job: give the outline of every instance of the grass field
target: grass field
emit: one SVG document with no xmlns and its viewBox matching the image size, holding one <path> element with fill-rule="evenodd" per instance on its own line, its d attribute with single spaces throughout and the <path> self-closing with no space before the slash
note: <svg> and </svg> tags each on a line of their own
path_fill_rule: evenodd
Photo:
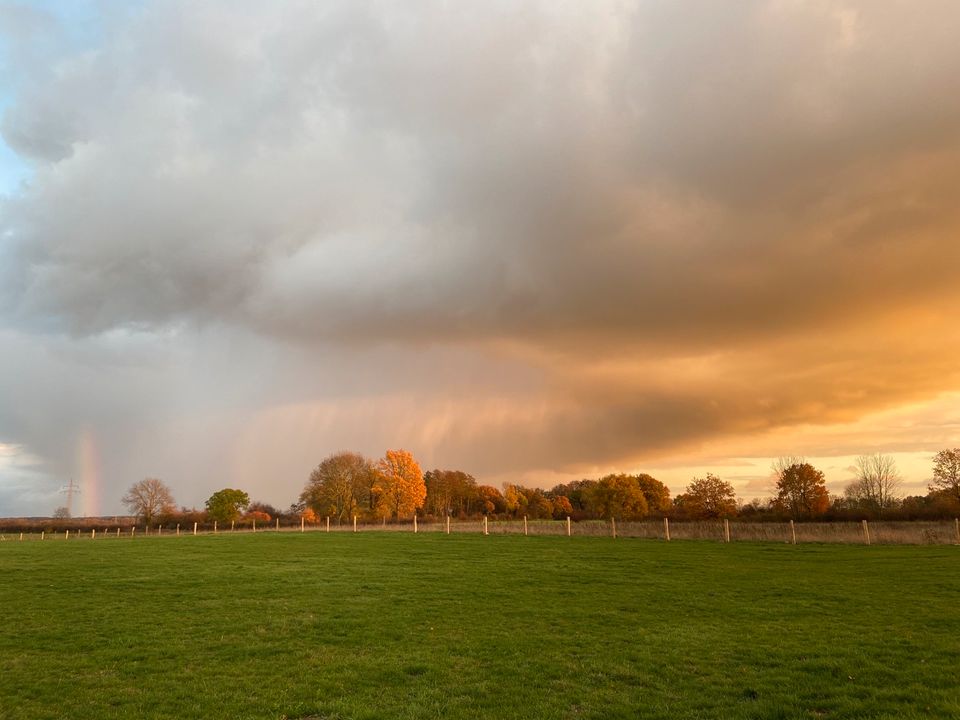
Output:
<svg viewBox="0 0 960 720">
<path fill-rule="evenodd" d="M 550 537 L 281 533 L 275 534 L 0 544 L 0 718 L 475 718 L 895 718 L 960 717 L 960 548 L 739 544 Z"/>
</svg>

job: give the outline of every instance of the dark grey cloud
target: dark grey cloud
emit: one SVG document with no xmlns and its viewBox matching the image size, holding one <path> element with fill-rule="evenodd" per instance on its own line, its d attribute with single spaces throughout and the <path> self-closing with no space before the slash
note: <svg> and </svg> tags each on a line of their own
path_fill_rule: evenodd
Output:
<svg viewBox="0 0 960 720">
<path fill-rule="evenodd" d="M 23 445 L 61 475 L 71 468 L 70 437 L 92 424 L 111 450 L 104 469 L 115 491 L 142 474 L 178 474 L 192 500 L 242 470 L 232 465 L 234 439 L 247 436 L 244 457 L 262 476 L 282 462 L 274 494 L 291 496 L 313 458 L 345 445 L 377 453 L 380 444 L 409 444 L 430 460 L 496 474 L 614 464 L 702 443 L 802 424 L 841 421 L 957 388 L 956 340 L 946 308 L 957 308 L 960 159 L 960 57 L 954 49 L 960 14 L 950 2 L 934 2 L 922 13 L 895 2 L 610 2 L 577 8 L 548 3 L 489 3 L 471 8 L 435 3 L 147 3 L 135 11 L 104 9 L 102 41 L 89 48 L 50 41 L 64 33 L 49 16 L 4 15 L 0 27 L 11 38 L 6 65 L 20 69 L 16 95 L 0 126 L 7 143 L 35 163 L 29 188 L 3 201 L 0 242 L 0 310 L 6 347 L 0 441 Z M 295 442 L 283 462 L 271 449 L 269 418 L 282 418 Z"/>
</svg>

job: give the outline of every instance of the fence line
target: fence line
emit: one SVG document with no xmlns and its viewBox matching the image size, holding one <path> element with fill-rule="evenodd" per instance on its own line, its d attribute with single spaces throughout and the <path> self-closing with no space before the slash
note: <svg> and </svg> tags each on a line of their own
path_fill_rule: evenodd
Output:
<svg viewBox="0 0 960 720">
<path fill-rule="evenodd" d="M 562 520 L 501 520 L 485 517 L 475 520 L 423 519 L 395 522 L 364 522 L 354 515 L 351 522 L 332 524 L 328 517 L 316 523 L 306 523 L 301 519 L 284 526 L 279 522 L 260 527 L 236 528 L 232 522 L 230 531 L 220 530 L 216 523 L 203 527 L 194 521 L 192 531 L 183 536 L 208 535 L 222 537 L 239 534 L 263 534 L 321 532 L 406 532 L 426 534 L 457 534 L 539 536 L 608 536 L 612 538 L 635 538 L 665 541 L 676 540 L 703 540 L 727 543 L 740 541 L 796 544 L 807 543 L 832 543 L 878 545 L 960 545 L 960 519 L 949 521 L 793 522 L 743 522 L 726 520 L 670 522 L 667 518 L 641 521 L 587 520 L 572 522 L 569 518 Z M 34 541 L 86 541 L 132 540 L 144 537 L 169 539 L 181 537 L 180 524 L 139 526 L 131 525 L 100 525 L 81 529 L 71 528 L 60 531 L 50 528 L 37 532 L 0 533 L 0 540 L 17 542 Z"/>
</svg>

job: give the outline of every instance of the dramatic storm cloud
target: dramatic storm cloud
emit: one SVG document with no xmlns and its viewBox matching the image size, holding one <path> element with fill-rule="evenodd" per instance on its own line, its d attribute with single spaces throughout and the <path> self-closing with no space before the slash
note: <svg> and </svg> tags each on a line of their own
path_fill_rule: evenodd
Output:
<svg viewBox="0 0 960 720">
<path fill-rule="evenodd" d="M 597 2 L 591 3 L 150 2 L 105 4 L 81 15 L 12 4 L 3 8 L 3 139 L 17 164 L 0 212 L 0 514 L 52 511 L 55 490 L 71 476 L 85 478 L 89 512 L 117 511 L 124 488 L 147 474 L 164 477 L 182 503 L 198 504 L 219 486 L 238 485 L 279 506 L 293 501 L 311 467 L 333 450 L 407 447 L 426 465 L 462 468 L 487 481 L 543 482 L 616 469 L 691 468 L 783 453 L 836 457 L 879 449 L 923 456 L 960 439 L 951 392 L 960 391 L 960 285 L 960 51 L 960 11 L 953 2 L 928 2 L 922 13 L 902 2 Z M 743 494 L 758 493 L 764 467 L 738 476 Z M 894 431 L 906 412 L 916 432 Z"/>
</svg>

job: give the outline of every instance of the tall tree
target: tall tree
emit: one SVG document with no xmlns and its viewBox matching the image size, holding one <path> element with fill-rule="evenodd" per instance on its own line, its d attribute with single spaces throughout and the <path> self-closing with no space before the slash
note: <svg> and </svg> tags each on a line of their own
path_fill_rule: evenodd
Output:
<svg viewBox="0 0 960 720">
<path fill-rule="evenodd" d="M 635 476 L 647 502 L 649 512 L 665 513 L 669 511 L 671 506 L 670 492 L 666 485 L 646 473 L 642 473 Z"/>
<path fill-rule="evenodd" d="M 563 519 L 573 514 L 573 509 L 572 505 L 567 497 L 562 495 L 552 497 L 553 513 L 553 517 L 556 519 Z"/>
<path fill-rule="evenodd" d="M 427 472 L 424 476 L 424 480 L 427 492 L 424 508 L 427 513 L 436 516 L 457 515 L 467 513 L 471 504 L 475 500 L 477 483 L 474 477 L 462 471 L 436 469 Z"/>
<path fill-rule="evenodd" d="M 563 496 L 567 498 L 571 506 L 574 511 L 587 511 L 587 499 L 592 488 L 596 486 L 597 480 L 584 479 L 582 480 L 574 481 L 564 484 L 559 484 L 553 487 L 547 494 L 550 497 L 556 497 Z"/>
<path fill-rule="evenodd" d="M 824 474 L 807 462 L 793 462 L 788 465 L 782 461 L 774 464 L 774 470 L 777 475 L 776 484 L 777 495 L 775 501 L 777 507 L 795 519 L 815 517 L 827 511 L 830 502 L 829 494 L 826 488 Z"/>
<path fill-rule="evenodd" d="M 146 478 L 133 484 L 121 500 L 133 514 L 142 519 L 148 525 L 158 516 L 172 513 L 175 509 L 175 502 L 170 488 L 161 480 L 157 478 Z"/>
<path fill-rule="evenodd" d="M 590 512 L 602 518 L 614 518 L 628 520 L 641 518 L 648 513 L 648 505 L 640 484 L 635 476 L 623 474 L 611 474 L 600 479 L 595 486 L 591 487 L 587 496 L 587 506 Z"/>
<path fill-rule="evenodd" d="M 477 510 L 486 515 L 499 514 L 506 511 L 506 503 L 503 495 L 497 488 L 487 485 L 481 485 L 477 487 Z"/>
<path fill-rule="evenodd" d="M 369 493 L 376 479 L 376 474 L 372 462 L 359 454 L 351 452 L 339 452 L 327 457 L 312 472 L 299 499 L 320 515 L 333 517 L 339 523 L 347 521 L 354 515 L 369 509 Z"/>
<path fill-rule="evenodd" d="M 539 489 L 533 489 L 525 495 L 527 499 L 526 508 L 527 515 L 531 518 L 536 519 L 543 519 L 552 518 L 554 511 L 554 503 Z"/>
<path fill-rule="evenodd" d="M 529 496 L 525 488 L 519 485 L 510 483 L 504 483 L 503 490 L 504 503 L 506 512 L 515 517 L 522 517 L 528 515 L 528 510 Z"/>
<path fill-rule="evenodd" d="M 899 499 L 898 492 L 902 480 L 892 456 L 878 453 L 874 455 L 862 455 L 855 460 L 856 478 L 846 489 L 846 497 L 876 512 L 879 517 L 883 517 L 884 512 L 895 506 Z"/>
<path fill-rule="evenodd" d="M 205 503 L 209 519 L 224 522 L 236 521 L 240 518 L 243 512 L 250 504 L 250 499 L 247 493 L 238 489 L 225 488 L 214 493 Z"/>
<path fill-rule="evenodd" d="M 705 519 L 733 517 L 737 514 L 737 501 L 733 485 L 723 480 L 711 473 L 707 473 L 705 478 L 694 477 L 688 485 L 684 493 L 678 495 L 674 502 L 677 507 L 690 517 Z"/>
<path fill-rule="evenodd" d="M 411 453 L 401 450 L 387 450 L 384 456 L 377 464 L 377 476 L 375 488 L 383 514 L 397 518 L 409 515 L 422 506 L 426 497 L 426 488 L 421 469 Z"/>
<path fill-rule="evenodd" d="M 943 492 L 960 502 L 960 448 L 940 450 L 934 458 L 933 475 L 932 483 L 929 488 L 931 492 Z"/>
</svg>

